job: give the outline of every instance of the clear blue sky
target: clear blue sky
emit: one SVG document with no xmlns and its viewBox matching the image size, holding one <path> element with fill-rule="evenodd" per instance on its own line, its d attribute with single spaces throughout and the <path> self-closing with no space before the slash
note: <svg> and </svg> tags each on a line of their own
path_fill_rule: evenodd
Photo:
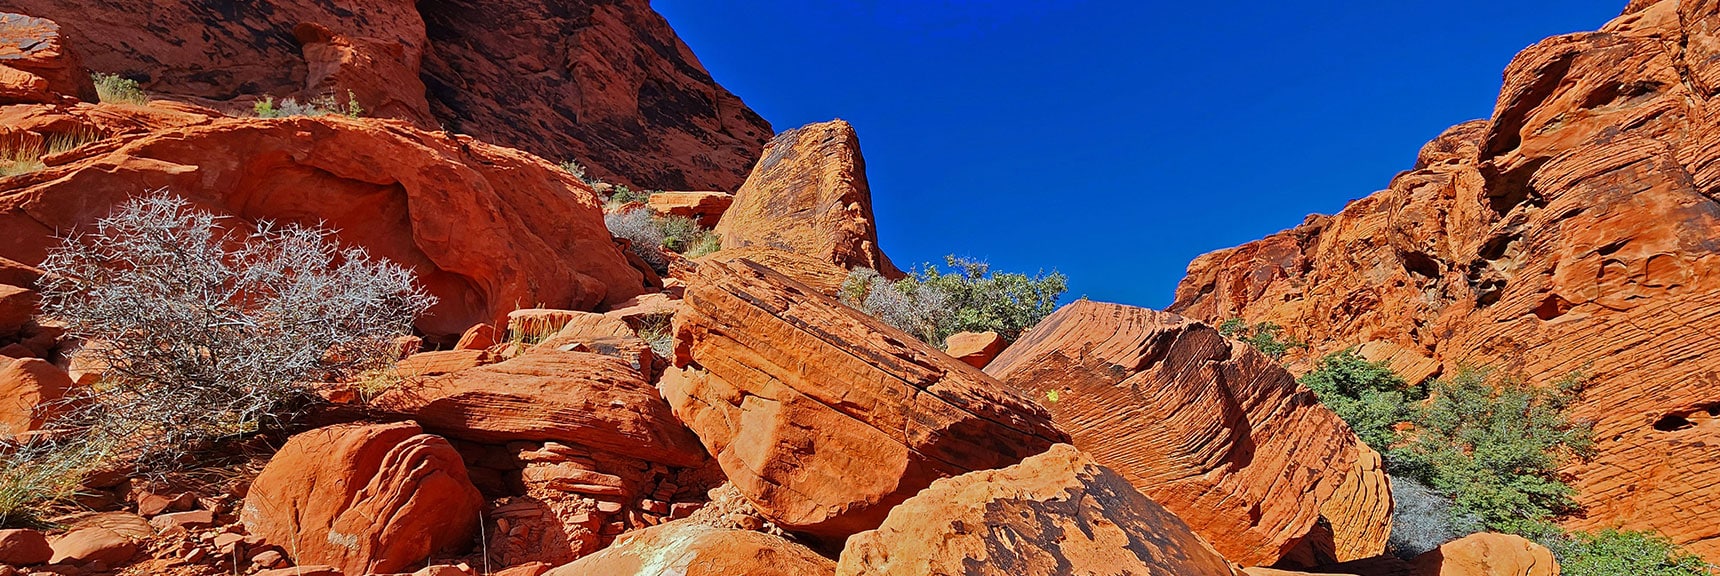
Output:
<svg viewBox="0 0 1720 576">
<path fill-rule="evenodd" d="M 1329 213 L 1386 185 L 1393 175 L 1410 167 L 1421 145 L 1454 123 L 1490 116 L 1506 63 L 1520 50 L 1549 35 L 1596 29 L 1623 9 L 1624 0 L 1472 0 L 1359 2 L 1173 2 L 883 0 L 657 0 L 653 2 L 718 80 L 781 130 L 840 116 L 857 126 L 868 168 L 883 249 L 904 268 L 952 253 L 989 260 L 995 268 L 1018 271 L 1059 270 L 1071 276 L 1071 296 L 1163 308 L 1192 257 L 1295 226 L 1309 213 Z"/>
</svg>

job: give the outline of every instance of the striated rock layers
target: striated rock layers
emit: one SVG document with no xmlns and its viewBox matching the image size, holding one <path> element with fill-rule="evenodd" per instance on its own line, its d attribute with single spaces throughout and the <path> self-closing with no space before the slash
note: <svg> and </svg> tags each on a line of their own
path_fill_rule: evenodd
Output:
<svg viewBox="0 0 1720 576">
<path fill-rule="evenodd" d="M 1569 521 L 1572 528 L 1623 527 L 1656 530 L 1714 561 L 1720 554 L 1720 432 L 1720 341 L 1712 330 L 1720 316 L 1720 157 L 1720 11 L 1712 2 L 1639 1 L 1599 31 L 1549 38 L 1521 52 L 1506 70 L 1504 86 L 1491 119 L 1457 125 L 1424 147 L 1413 169 L 1396 177 L 1387 189 L 1352 203 L 1336 216 L 1313 216 L 1301 226 L 1243 246 L 1207 254 L 1192 262 L 1171 310 L 1212 322 L 1232 317 L 1277 323 L 1313 345 L 1313 355 L 1381 340 L 1441 364 L 1447 372 L 1459 364 L 1494 365 L 1545 382 L 1581 370 L 1591 383 L 1572 415 L 1594 422 L 1597 454 L 1591 462 L 1571 467 L 1586 516 Z"/>
<path fill-rule="evenodd" d="M 903 333 L 759 264 L 743 260 L 727 263 L 704 260 L 690 275 L 682 313 L 675 316 L 676 366 L 658 384 L 677 415 L 695 431 L 731 481 L 764 517 L 783 527 L 838 544 L 850 534 L 877 527 L 891 508 L 940 478 L 1008 466 L 1066 439 L 1042 408 L 1008 391 L 1001 383 Z"/>
<path fill-rule="evenodd" d="M 714 231 L 721 235 L 723 250 L 755 246 L 774 248 L 806 255 L 848 269 L 867 266 L 893 279 L 902 275 L 879 249 L 864 161 L 854 128 L 845 121 L 835 120 L 786 131 L 770 141 L 756 167 L 739 190 Z"/>
<path fill-rule="evenodd" d="M 1231 560 L 1247 565 L 1271 565 L 1279 560 L 1308 533 L 1356 463 L 1361 449 L 1352 431 L 1270 359 L 1242 343 L 1227 340 L 1211 327 L 1170 314 L 1139 308 L 1081 300 L 1064 307 L 1040 323 L 988 365 L 986 372 L 1040 401 L 1081 448 L 1181 518 Z M 1362 546 L 1381 553 L 1386 533 L 1378 533 Z M 1389 517 L 1390 506 L 1372 512 Z"/>
<path fill-rule="evenodd" d="M 227 119 L 182 115 L 179 126 L 118 136 L 48 159 L 48 168 L 0 182 L 0 256 L 28 264 L 40 262 L 58 234 L 84 226 L 134 195 L 163 188 L 211 211 L 251 222 L 262 219 L 323 224 L 338 231 L 338 240 L 409 267 L 440 301 L 417 324 L 426 334 L 451 341 L 475 323 L 496 322 L 524 301 L 559 308 L 589 310 L 627 300 L 643 291 L 643 276 L 629 265 L 604 225 L 597 197 L 583 182 L 541 159 L 467 138 L 420 131 L 398 122 L 339 118 Z"/>
<path fill-rule="evenodd" d="M 545 2 L 541 0 L 328 3 L 309 0 L 213 3 L 188 0 L 113 0 L 101 2 L 67 2 L 60 0 L 0 0 L 0 9 L 60 22 L 73 50 L 90 69 L 137 79 L 148 93 L 242 113 L 261 95 L 309 100 L 331 94 L 344 104 L 349 93 L 373 116 L 403 119 L 427 130 L 442 127 L 496 144 L 520 148 L 555 161 L 578 158 L 598 177 L 643 188 L 729 191 L 739 186 L 772 130 L 770 125 L 715 81 L 647 0 Z"/>
</svg>

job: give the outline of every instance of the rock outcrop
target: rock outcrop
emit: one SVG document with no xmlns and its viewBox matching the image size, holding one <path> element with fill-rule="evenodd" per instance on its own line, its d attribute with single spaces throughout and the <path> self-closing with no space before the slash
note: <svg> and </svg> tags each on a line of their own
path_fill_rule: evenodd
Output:
<svg viewBox="0 0 1720 576">
<path fill-rule="evenodd" d="M 1560 572 L 1559 564 L 1549 549 L 1519 536 L 1493 533 L 1477 533 L 1445 544 L 1418 556 L 1411 561 L 1413 576 L 1558 576 Z"/>
<path fill-rule="evenodd" d="M 713 526 L 686 518 L 626 535 L 602 551 L 548 572 L 545 576 L 579 576 L 594 575 L 617 576 L 814 576 L 835 574 L 835 563 L 805 547 L 775 535 Z"/>
<path fill-rule="evenodd" d="M 139 134 L 116 136 L 49 160 L 48 168 L 0 182 L 0 256 L 28 264 L 40 262 L 58 234 L 85 226 L 121 202 L 144 191 L 165 189 L 201 207 L 251 223 L 260 219 L 323 224 L 338 231 L 336 239 L 411 268 L 439 301 L 417 324 L 421 331 L 450 343 L 474 323 L 498 321 L 522 301 L 585 311 L 629 299 L 643 291 L 642 275 L 630 267 L 603 224 L 598 199 L 583 182 L 539 158 L 466 138 L 420 131 L 397 122 L 329 117 L 275 119 L 202 119 L 191 124 Z"/>
<path fill-rule="evenodd" d="M 1358 458 L 1359 446 L 1353 432 L 1269 358 L 1243 343 L 1228 340 L 1211 327 L 1168 313 L 1084 300 L 1067 305 L 1044 320 L 987 366 L 987 372 L 1042 403 L 1078 446 L 1188 523 L 1230 560 L 1247 565 L 1273 565 L 1308 533 Z"/>
<path fill-rule="evenodd" d="M 700 258 L 701 261 L 731 262 L 744 259 L 766 266 L 786 276 L 809 286 L 821 294 L 839 298 L 840 288 L 850 272 L 839 266 L 806 254 L 757 245 L 738 248 L 727 248 Z"/>
<path fill-rule="evenodd" d="M 69 375 L 63 370 L 43 360 L 35 358 L 23 358 L 11 359 L 0 355 L 0 441 L 40 429 L 55 414 L 55 402 L 61 399 L 72 385 Z"/>
<path fill-rule="evenodd" d="M 1066 438 L 1042 408 L 1006 390 L 1001 383 L 903 333 L 761 265 L 741 260 L 729 263 L 704 261 L 691 271 L 682 313 L 675 318 L 677 366 L 659 384 L 675 413 L 695 431 L 731 481 L 769 519 L 785 528 L 835 542 L 881 523 L 889 508 L 943 477 L 1011 465 Z"/>
<path fill-rule="evenodd" d="M 1720 14 L 1710 2 L 1633 1 L 1626 13 L 1595 32 L 1551 37 L 1523 51 L 1510 65 L 1492 118 L 1453 127 L 1424 147 L 1413 169 L 1396 177 L 1387 189 L 1351 203 L 1335 216 L 1312 216 L 1301 226 L 1246 245 L 1205 255 L 1191 263 L 1171 311 L 1212 322 L 1230 318 L 1275 322 L 1312 346 L 1308 357 L 1382 340 L 1439 363 L 1448 373 L 1460 364 L 1492 365 L 1544 383 L 1581 371 L 1589 386 L 1569 414 L 1594 423 L 1596 456 L 1569 469 L 1586 515 L 1568 521 L 1569 528 L 1623 527 L 1656 530 L 1711 560 L 1720 559 L 1720 535 L 1711 520 L 1720 509 L 1720 341 L 1710 328 L 1720 319 L 1720 195 L 1720 101 L 1713 98 L 1720 83 Z"/>
<path fill-rule="evenodd" d="M 97 96 L 91 79 L 75 53 L 67 49 L 59 25 L 51 20 L 19 14 L 0 13 L 0 104 L 35 103 L 54 103 L 64 96 L 91 102 Z"/>
<path fill-rule="evenodd" d="M 1127 480 L 1068 445 L 1061 444 L 1008 468 L 974 472 L 938 482 L 895 508 L 880 528 L 850 537 L 840 557 L 837 575 L 850 576 L 961 574 L 972 576 L 1051 576 L 1069 574 L 1130 574 L 1174 576 L 1232 576 L 1233 568 L 1211 546 L 1174 515 L 1137 491 Z"/>
<path fill-rule="evenodd" d="M 540 349 L 507 361 L 405 383 L 376 400 L 378 407 L 409 416 L 430 430 L 454 438 L 486 443 L 518 441 L 560 442 L 675 466 L 696 466 L 707 458 L 697 438 L 677 420 L 656 389 L 621 359 L 590 353 Z"/>
<path fill-rule="evenodd" d="M 718 224 L 723 214 L 734 201 L 733 195 L 725 192 L 693 192 L 676 191 L 651 194 L 646 204 L 654 213 L 665 216 L 679 216 L 693 219 L 705 228 L 711 228 Z"/>
<path fill-rule="evenodd" d="M 858 138 L 851 124 L 837 120 L 788 130 L 772 139 L 714 231 L 721 235 L 723 250 L 753 246 L 764 246 L 802 254 L 848 269 L 867 266 L 893 279 L 901 275 L 878 246 L 870 192 Z"/>
<path fill-rule="evenodd" d="M 421 565 L 433 554 L 470 546 L 478 524 L 483 500 L 471 483 L 458 453 L 442 438 L 422 433 L 416 424 L 404 423 L 385 425 L 336 425 L 298 434 L 287 442 L 251 484 L 241 515 L 247 532 L 289 553 L 297 564 L 333 564 L 349 574 L 390 573 Z"/>
<path fill-rule="evenodd" d="M 946 338 L 946 351 L 949 355 L 977 368 L 984 368 L 1007 346 L 1007 342 L 998 334 L 994 332 L 973 333 L 969 331 L 953 334 Z"/>
<path fill-rule="evenodd" d="M 310 100 L 331 95 L 344 104 L 349 93 L 372 115 L 405 120 L 423 129 L 447 128 L 495 144 L 523 149 L 554 161 L 579 158 L 597 177 L 642 188 L 689 190 L 734 190 L 772 132 L 770 125 L 715 81 L 646 0 L 549 2 L 540 0 L 331 3 L 308 0 L 212 4 L 190 0 L 113 0 L 95 3 L 54 0 L 0 0 L 0 9 L 62 22 L 73 52 L 91 69 L 137 79 L 150 94 L 241 113 L 262 95 Z"/>
</svg>

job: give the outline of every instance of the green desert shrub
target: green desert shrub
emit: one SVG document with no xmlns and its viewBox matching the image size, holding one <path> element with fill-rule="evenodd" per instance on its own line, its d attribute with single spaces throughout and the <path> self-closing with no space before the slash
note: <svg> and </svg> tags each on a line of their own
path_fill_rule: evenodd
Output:
<svg viewBox="0 0 1720 576">
<path fill-rule="evenodd" d="M 1275 323 L 1267 322 L 1251 325 L 1239 318 L 1231 318 L 1221 323 L 1218 328 L 1222 335 L 1242 341 L 1273 359 L 1280 359 L 1290 350 L 1296 348 L 1307 348 L 1306 344 L 1291 336 L 1283 335 L 1283 328 Z"/>
<path fill-rule="evenodd" d="M 1560 562 L 1562 573 L 1568 576 L 1707 576 L 1715 573 L 1714 568 L 1699 557 L 1685 551 L 1662 536 L 1649 532 L 1608 529 L 1592 533 L 1574 533 L 1555 542 L 1552 547 Z"/>
<path fill-rule="evenodd" d="M 1551 521 L 1557 516 L 1577 511 L 1572 490 L 1558 471 L 1562 465 L 1590 454 L 1593 439 L 1590 427 L 1567 416 L 1564 409 L 1579 396 L 1584 379 L 1575 373 L 1547 386 L 1533 386 L 1522 378 L 1493 371 L 1467 368 L 1433 383 L 1430 400 L 1413 415 L 1413 428 L 1387 455 L 1388 469 L 1420 480 L 1453 500 L 1453 515 L 1476 518 L 1481 529 L 1518 534 L 1533 538 L 1556 533 Z"/>
<path fill-rule="evenodd" d="M 703 228 L 693 219 L 677 216 L 656 216 L 648 208 L 636 208 L 628 211 L 605 213 L 605 223 L 612 236 L 626 239 L 630 242 L 632 251 L 660 274 L 668 273 L 669 258 L 661 251 L 665 249 L 690 257 L 697 257 L 717 251 L 720 247 L 720 240 L 714 232 Z"/>
<path fill-rule="evenodd" d="M 945 260 L 953 270 L 947 274 L 932 264 L 900 280 L 892 282 L 870 269 L 856 269 L 845 279 L 841 292 L 843 301 L 933 345 L 942 346 L 946 337 L 959 332 L 996 332 L 1011 341 L 1056 310 L 1057 300 L 1067 291 L 1067 277 L 1059 273 L 1028 275 L 1016 273 L 993 273 L 988 264 L 949 256 Z"/>
<path fill-rule="evenodd" d="M 1321 402 L 1346 422 L 1368 446 L 1385 455 L 1397 441 L 1396 425 L 1412 420 L 1414 412 L 1411 402 L 1425 398 L 1425 392 L 1413 389 L 1384 362 L 1369 362 L 1351 350 L 1343 350 L 1321 358 L 1314 369 L 1300 378 L 1299 382 L 1315 392 Z"/>
<path fill-rule="evenodd" d="M 113 74 L 96 73 L 91 76 L 100 101 L 104 103 L 121 103 L 139 105 L 144 105 L 148 103 L 148 98 L 136 81 Z"/>
<path fill-rule="evenodd" d="M 272 96 L 267 96 L 253 104 L 253 113 L 260 118 L 279 118 L 297 116 L 343 116 L 349 118 L 358 118 L 363 115 L 364 109 L 357 100 L 354 92 L 348 91 L 346 103 L 340 103 L 334 95 L 325 95 L 309 102 L 300 102 L 293 98 L 284 98 L 277 103 Z"/>
</svg>

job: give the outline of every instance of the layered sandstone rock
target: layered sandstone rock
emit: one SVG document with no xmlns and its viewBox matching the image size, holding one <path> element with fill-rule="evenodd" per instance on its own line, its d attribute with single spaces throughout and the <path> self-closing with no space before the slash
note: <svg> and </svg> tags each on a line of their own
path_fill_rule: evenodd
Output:
<svg viewBox="0 0 1720 576">
<path fill-rule="evenodd" d="M 969 332 L 962 332 L 951 335 L 946 338 L 946 351 L 949 355 L 977 368 L 983 368 L 993 360 L 1005 347 L 1007 343 L 1000 335 L 994 332 L 973 333 Z"/>
<path fill-rule="evenodd" d="M 1211 327 L 1170 314 L 1139 308 L 1081 300 L 1057 310 L 987 366 L 987 372 L 1041 402 L 1078 446 L 1181 518 L 1231 560 L 1247 565 L 1272 565 L 1308 533 L 1358 458 L 1358 442 L 1348 427 L 1270 359 L 1245 344 L 1227 340 Z"/>
<path fill-rule="evenodd" d="M 691 273 L 682 313 L 676 317 L 677 364 L 681 369 L 666 373 L 659 384 L 676 414 L 697 433 L 734 485 L 768 518 L 783 527 L 837 542 L 851 534 L 877 526 L 891 507 L 940 478 L 1011 465 L 1065 438 L 1042 408 L 1006 390 L 999 382 L 901 332 L 763 266 L 744 260 L 729 263 L 703 261 Z"/>
<path fill-rule="evenodd" d="M 76 54 L 67 49 L 59 25 L 51 20 L 19 14 L 0 13 L 0 104 L 27 103 L 54 103 L 63 95 L 91 102 L 96 95 L 92 82 Z"/>
<path fill-rule="evenodd" d="M 604 550 L 548 572 L 547 576 L 583 576 L 587 575 L 626 576 L 814 576 L 835 574 L 835 563 L 803 546 L 771 534 L 719 527 L 689 519 L 679 520 L 628 534 Z"/>
<path fill-rule="evenodd" d="M 1068 445 L 1062 444 L 1005 469 L 974 472 L 938 482 L 895 508 L 880 528 L 850 537 L 840 557 L 837 575 L 865 576 L 941 574 L 1037 576 L 1072 574 L 1132 574 L 1174 576 L 1232 576 L 1232 566 L 1176 516 L 1137 491 L 1127 480 Z"/>
<path fill-rule="evenodd" d="M 0 9 L 60 21 L 75 53 L 92 69 L 137 78 L 148 93 L 236 112 L 249 111 L 251 101 L 265 95 L 310 100 L 333 94 L 342 105 L 350 93 L 371 115 L 406 120 L 423 129 L 447 128 L 492 143 L 524 149 L 555 161 L 579 158 L 598 176 L 638 188 L 729 190 L 738 187 L 771 131 L 770 125 L 715 82 L 647 0 L 551 2 L 539 0 L 328 3 L 309 0 L 210 4 L 189 0 L 114 0 L 94 3 L 53 0 L 0 0 Z"/>
<path fill-rule="evenodd" d="M 1558 576 L 1561 568 L 1549 549 L 1519 536 L 1493 533 L 1478 533 L 1450 542 L 1418 556 L 1410 562 L 1413 576 Z"/>
<path fill-rule="evenodd" d="M 409 566 L 420 565 L 434 553 L 456 551 L 471 544 L 483 499 L 472 485 L 458 453 L 442 438 L 425 434 L 413 423 L 380 425 L 336 425 L 298 434 L 287 442 L 251 484 L 241 515 L 246 531 L 289 553 L 297 564 L 332 564 L 351 574 L 399 572 Z"/>
<path fill-rule="evenodd" d="M 1457 125 L 1424 147 L 1413 170 L 1397 176 L 1386 190 L 1353 202 L 1334 217 L 1312 217 L 1301 226 L 1243 246 L 1204 255 L 1191 263 L 1171 310 L 1212 322 L 1232 317 L 1276 323 L 1312 345 L 1311 356 L 1377 340 L 1388 342 L 1452 369 L 1461 364 L 1496 366 L 1544 383 L 1580 370 L 1590 384 L 1570 415 L 1594 423 L 1596 456 L 1570 468 L 1585 516 L 1568 521 L 1571 528 L 1623 527 L 1658 530 L 1712 560 L 1720 557 L 1720 535 L 1710 519 L 1720 512 L 1720 380 L 1720 343 L 1710 327 L 1720 320 L 1720 247 L 1713 240 L 1720 223 L 1720 143 L 1717 52 L 1720 15 L 1710 3 L 1633 1 L 1630 11 L 1596 32 L 1553 37 L 1524 50 L 1506 70 L 1504 86 L 1491 119 Z"/>
<path fill-rule="evenodd" d="M 0 440 L 40 429 L 56 412 L 54 403 L 62 398 L 72 385 L 72 381 L 65 371 L 43 360 L 35 358 L 24 358 L 12 359 L 0 355 Z"/>
<path fill-rule="evenodd" d="M 744 259 L 763 265 L 812 288 L 821 294 L 837 297 L 849 271 L 837 265 L 803 253 L 757 245 L 737 248 L 727 248 L 700 258 L 700 261 L 731 262 Z"/>
<path fill-rule="evenodd" d="M 628 265 L 603 224 L 597 198 L 584 183 L 556 167 L 518 151 L 488 145 L 468 138 L 419 131 L 395 122 L 324 117 L 276 119 L 205 119 L 202 123 L 114 137 L 49 160 L 47 169 L 6 180 L 0 196 L 0 256 L 29 264 L 40 262 L 58 234 L 87 225 L 121 202 L 143 191 L 165 189 L 211 211 L 237 217 L 239 223 L 269 220 L 323 224 L 336 230 L 339 241 L 412 268 L 439 302 L 417 323 L 425 333 L 450 342 L 474 323 L 498 321 L 521 301 L 584 310 L 626 300 L 642 292 L 642 276 Z"/>
<path fill-rule="evenodd" d="M 693 192 L 674 191 L 651 194 L 647 202 L 648 207 L 659 215 L 692 218 L 702 226 L 708 228 L 714 227 L 720 220 L 723 214 L 734 201 L 733 195 L 722 192 Z"/>
<path fill-rule="evenodd" d="M 520 440 L 563 442 L 675 466 L 694 466 L 706 459 L 698 440 L 675 417 L 659 394 L 637 371 L 617 358 L 590 353 L 539 350 L 496 364 L 467 369 L 444 376 L 404 383 L 377 400 L 378 407 L 408 415 L 431 430 L 453 437 L 480 442 L 497 443 Z"/>
<path fill-rule="evenodd" d="M 716 228 L 725 250 L 750 246 L 765 246 L 802 254 L 849 269 L 865 266 L 893 278 L 901 275 L 879 249 L 864 161 L 854 128 L 845 121 L 836 120 L 786 131 L 773 138 Z"/>
</svg>

